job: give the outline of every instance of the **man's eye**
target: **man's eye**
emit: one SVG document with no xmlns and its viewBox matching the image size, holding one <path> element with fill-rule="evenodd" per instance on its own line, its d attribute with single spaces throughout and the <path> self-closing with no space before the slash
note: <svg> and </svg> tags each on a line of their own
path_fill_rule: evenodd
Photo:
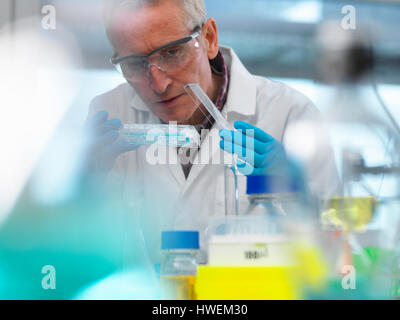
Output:
<svg viewBox="0 0 400 320">
<path fill-rule="evenodd" d="M 169 55 L 173 55 L 177 53 L 177 49 L 171 49 L 167 51 L 168 56 Z"/>
<path fill-rule="evenodd" d="M 180 50 L 179 51 L 179 47 L 171 47 L 173 48 L 168 48 L 163 52 L 163 56 L 168 57 L 172 57 L 178 55 Z"/>
</svg>

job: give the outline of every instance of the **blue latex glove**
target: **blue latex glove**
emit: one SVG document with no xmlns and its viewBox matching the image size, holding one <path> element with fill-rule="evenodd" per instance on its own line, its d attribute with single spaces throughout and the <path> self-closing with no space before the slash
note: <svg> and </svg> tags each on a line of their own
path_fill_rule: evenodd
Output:
<svg viewBox="0 0 400 320">
<path fill-rule="evenodd" d="M 281 143 L 262 130 L 246 122 L 236 121 L 233 126 L 239 131 L 232 131 L 224 129 L 219 132 L 221 137 L 220 146 L 224 151 L 238 155 L 237 167 L 239 172 L 245 175 L 262 175 L 273 174 L 284 175 L 288 174 L 290 166 L 284 148 Z"/>
<path fill-rule="evenodd" d="M 107 173 L 111 170 L 117 158 L 122 154 L 129 151 L 137 149 L 139 147 L 125 142 L 121 139 L 119 139 L 119 130 L 122 126 L 121 120 L 116 118 L 114 119 L 108 120 L 109 115 L 107 111 L 100 111 L 88 119 L 85 126 L 91 139 L 90 140 L 90 157 L 89 164 L 91 167 L 90 169 L 102 172 Z"/>
</svg>

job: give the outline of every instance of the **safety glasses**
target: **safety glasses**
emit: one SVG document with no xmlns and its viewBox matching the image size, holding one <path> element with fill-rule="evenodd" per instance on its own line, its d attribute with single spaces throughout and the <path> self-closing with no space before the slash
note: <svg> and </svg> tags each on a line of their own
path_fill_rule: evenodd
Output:
<svg viewBox="0 0 400 320">
<path fill-rule="evenodd" d="M 197 50 L 200 46 L 198 39 L 202 27 L 197 27 L 192 34 L 187 37 L 166 44 L 154 50 L 148 54 L 140 55 L 132 55 L 124 57 L 113 56 L 110 60 L 111 62 L 118 71 L 128 80 L 133 82 L 138 81 L 145 75 L 148 76 L 151 67 L 154 66 L 158 69 L 169 74 L 176 72 L 182 69 L 192 60 L 195 55 Z"/>
</svg>

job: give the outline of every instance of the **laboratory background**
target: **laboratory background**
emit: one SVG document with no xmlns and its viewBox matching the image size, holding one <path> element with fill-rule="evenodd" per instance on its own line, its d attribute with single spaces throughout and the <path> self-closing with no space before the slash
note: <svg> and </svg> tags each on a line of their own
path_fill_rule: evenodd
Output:
<svg viewBox="0 0 400 320">
<path fill-rule="evenodd" d="M 185 300 L 347 299 L 400 299 L 400 44 L 400 1 L 394 0 L 205 0 L 208 16 L 217 22 L 220 44 L 232 47 L 250 73 L 285 83 L 308 97 L 327 121 L 344 193 L 327 199 L 316 199 L 302 184 L 304 178 L 302 162 L 315 153 L 327 151 L 313 135 L 321 123 L 303 124 L 287 137 L 288 152 L 296 161 L 293 186 L 290 181 L 247 177 L 248 208 L 239 205 L 236 197 L 239 177 L 235 166 L 225 168 L 225 216 L 210 220 L 207 230 L 208 261 L 196 261 L 199 244 L 199 230 L 165 230 L 158 237 L 163 260 L 157 265 L 149 259 L 140 220 L 135 214 L 142 199 L 133 192 L 130 204 L 120 203 L 120 196 L 86 172 L 87 149 L 92 137 L 86 131 L 89 106 L 93 98 L 126 82 L 110 62 L 113 52 L 105 33 L 102 18 L 102 0 L 1 0 L 0 5 L 0 95 L 1 103 L 0 144 L 0 299 L 121 299 L 144 300 L 174 299 Z"/>
</svg>

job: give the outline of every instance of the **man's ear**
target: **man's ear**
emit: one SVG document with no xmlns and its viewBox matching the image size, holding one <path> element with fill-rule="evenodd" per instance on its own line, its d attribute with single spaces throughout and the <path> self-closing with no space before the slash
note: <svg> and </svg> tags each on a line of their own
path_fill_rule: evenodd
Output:
<svg viewBox="0 0 400 320">
<path fill-rule="evenodd" d="M 214 59 L 217 55 L 219 51 L 218 34 L 217 26 L 214 19 L 210 17 L 204 25 L 202 29 L 203 36 L 206 52 L 207 50 L 208 59 L 210 60 Z"/>
</svg>

